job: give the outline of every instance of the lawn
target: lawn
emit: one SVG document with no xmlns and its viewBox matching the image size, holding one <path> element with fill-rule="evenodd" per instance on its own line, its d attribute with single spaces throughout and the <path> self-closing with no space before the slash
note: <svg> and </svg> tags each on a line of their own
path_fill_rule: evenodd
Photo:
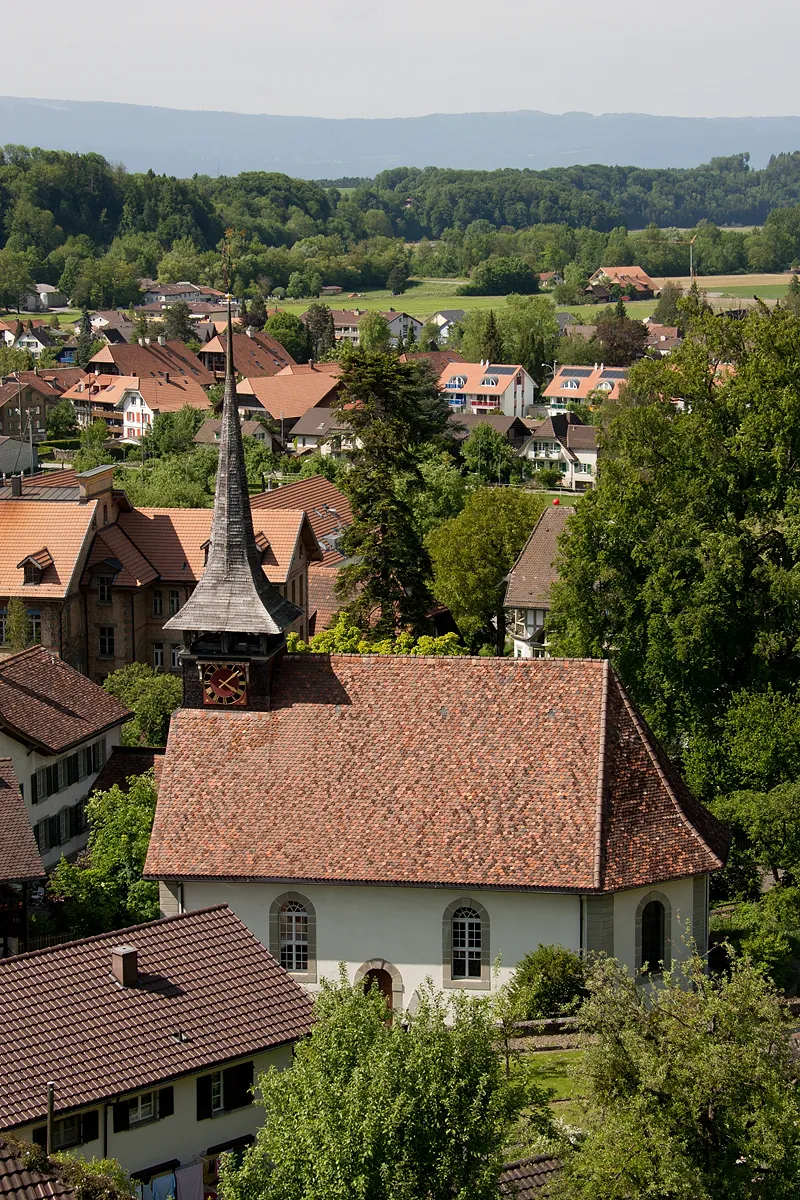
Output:
<svg viewBox="0 0 800 1200">
<path fill-rule="evenodd" d="M 53 314 L 42 312 L 37 313 L 8 311 L 4 313 L 0 311 L 0 320 L 8 321 L 17 319 L 23 321 L 31 319 L 41 320 L 49 324 Z M 81 310 L 76 309 L 57 313 L 60 328 L 69 328 L 82 316 Z"/>
<path fill-rule="evenodd" d="M 551 1106 L 556 1114 L 567 1120 L 577 1111 L 574 1089 L 575 1083 L 570 1074 L 584 1052 L 580 1050 L 532 1052 L 528 1060 L 528 1067 L 540 1085 L 552 1091 Z"/>
</svg>

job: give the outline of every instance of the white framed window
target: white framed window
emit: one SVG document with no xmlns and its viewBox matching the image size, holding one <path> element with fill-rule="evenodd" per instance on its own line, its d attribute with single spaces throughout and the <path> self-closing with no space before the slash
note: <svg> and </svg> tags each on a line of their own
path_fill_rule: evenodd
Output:
<svg viewBox="0 0 800 1200">
<path fill-rule="evenodd" d="M 172 617 L 178 613 L 180 605 L 180 594 L 178 589 L 171 589 L 169 593 L 169 612 Z"/>
<path fill-rule="evenodd" d="M 177 670 L 180 666 L 180 656 L 181 644 L 172 644 L 170 647 L 170 665 L 172 670 Z"/>
<path fill-rule="evenodd" d="M 579 385 L 577 381 L 572 379 L 568 379 L 561 382 L 560 387 L 561 385 L 562 390 L 579 390 Z"/>
<path fill-rule="evenodd" d="M 482 923 L 480 914 L 472 908 L 463 907 L 456 910 L 452 919 L 452 949 L 451 972 L 453 979 L 481 979 Z"/>
<path fill-rule="evenodd" d="M 211 1109 L 212 1113 L 218 1113 L 224 1111 L 223 1076 L 221 1071 L 216 1071 L 211 1073 Z"/>
<path fill-rule="evenodd" d="M 164 643 L 154 643 L 153 652 L 153 664 L 156 669 L 164 667 Z"/>
<path fill-rule="evenodd" d="M 280 926 L 280 960 L 282 968 L 291 972 L 305 972 L 308 968 L 308 914 L 303 904 L 297 901 L 290 901 L 281 905 L 279 922 Z"/>
<path fill-rule="evenodd" d="M 129 1102 L 129 1122 L 130 1128 L 156 1119 L 156 1093 L 151 1091 L 141 1094 Z"/>
<path fill-rule="evenodd" d="M 81 1120 L 78 1114 L 55 1121 L 53 1125 L 53 1149 L 62 1150 L 77 1145 L 82 1141 L 81 1132 Z"/>
<path fill-rule="evenodd" d="M 452 389 L 459 390 L 465 388 L 467 381 L 466 377 L 459 375 L 451 377 L 444 386 L 448 389 Z"/>
</svg>

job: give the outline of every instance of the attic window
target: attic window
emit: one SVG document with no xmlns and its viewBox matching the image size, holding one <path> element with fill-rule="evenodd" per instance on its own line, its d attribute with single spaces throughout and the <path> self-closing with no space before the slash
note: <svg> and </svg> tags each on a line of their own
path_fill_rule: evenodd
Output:
<svg viewBox="0 0 800 1200">
<path fill-rule="evenodd" d="M 30 561 L 24 565 L 24 584 L 29 585 L 37 585 L 41 583 L 42 572 L 40 568 Z"/>
<path fill-rule="evenodd" d="M 578 390 L 579 386 L 578 382 L 573 379 L 569 379 L 562 381 L 561 386 L 562 390 Z"/>
<path fill-rule="evenodd" d="M 488 376 L 481 379 L 481 387 L 494 387 L 498 386 L 499 381 L 497 377 Z"/>
<path fill-rule="evenodd" d="M 46 547 L 33 554 L 28 556 L 17 564 L 17 569 L 24 569 L 24 585 L 37 585 L 41 583 L 44 570 L 55 562 Z"/>
<path fill-rule="evenodd" d="M 263 531 L 260 531 L 255 534 L 255 542 L 257 547 L 261 554 L 262 558 L 266 552 L 270 547 L 270 543 L 269 540 Z"/>
<path fill-rule="evenodd" d="M 466 376 L 457 375 L 450 378 L 445 385 L 446 388 L 457 389 L 461 389 L 465 387 L 467 382 Z"/>
</svg>

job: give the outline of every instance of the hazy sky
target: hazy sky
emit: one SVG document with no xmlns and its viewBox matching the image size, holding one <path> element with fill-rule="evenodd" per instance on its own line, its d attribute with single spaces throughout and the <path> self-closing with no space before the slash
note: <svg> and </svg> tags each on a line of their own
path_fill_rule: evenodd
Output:
<svg viewBox="0 0 800 1200">
<path fill-rule="evenodd" d="M 605 112 L 631 111 L 688 116 L 798 115 L 800 108 L 795 62 L 800 23 L 800 6 L 792 0 L 724 0 L 672 0 L 668 5 L 625 0 L 403 0 L 398 4 L 361 0 L 235 0 L 161 0 L 161 4 L 98 4 L 96 0 L 41 0 L 33 7 L 1 0 L 2 94 L 59 99 L 121 101 L 176 107 L 319 116 L 410 116 L 438 112 L 522 110 Z"/>
</svg>

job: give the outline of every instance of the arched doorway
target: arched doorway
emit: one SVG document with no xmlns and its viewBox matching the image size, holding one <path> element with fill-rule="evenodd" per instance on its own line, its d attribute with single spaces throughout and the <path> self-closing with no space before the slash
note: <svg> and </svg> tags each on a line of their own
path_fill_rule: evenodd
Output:
<svg viewBox="0 0 800 1200">
<path fill-rule="evenodd" d="M 389 1009 L 393 1008 L 393 983 L 392 978 L 389 972 L 383 968 L 372 968 L 367 971 L 363 977 L 363 983 L 365 992 L 369 992 L 374 984 L 382 994 Z"/>
</svg>

